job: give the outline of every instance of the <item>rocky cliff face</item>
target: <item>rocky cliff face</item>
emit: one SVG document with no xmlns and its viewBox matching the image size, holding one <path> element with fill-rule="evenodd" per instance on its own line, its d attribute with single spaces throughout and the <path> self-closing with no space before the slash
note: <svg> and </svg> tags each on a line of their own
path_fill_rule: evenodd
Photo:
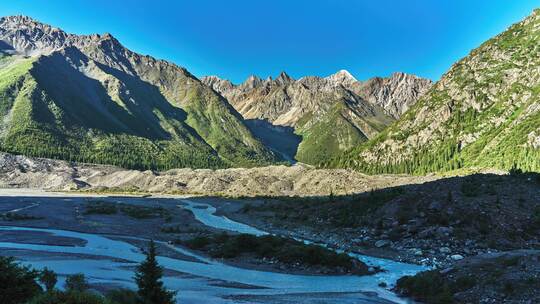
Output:
<svg viewBox="0 0 540 304">
<path fill-rule="evenodd" d="M 463 167 L 493 167 L 503 169 L 519 168 L 530 171 L 540 171 L 540 150 L 538 146 L 540 130 L 540 38 L 540 10 L 536 10 L 532 15 L 482 45 L 451 67 L 438 83 L 393 125 L 367 144 L 336 159 L 332 165 L 353 167 L 370 172 L 413 172 L 420 173 L 441 170 L 450 170 Z"/>
<path fill-rule="evenodd" d="M 352 90 L 365 100 L 371 103 L 376 104 L 385 109 L 386 113 L 397 119 L 404 113 L 421 97 L 431 88 L 432 84 L 431 80 L 421 78 L 413 75 L 402 73 L 395 73 L 387 78 L 376 77 L 362 83 L 358 82 L 351 84 Z"/>
<path fill-rule="evenodd" d="M 207 76 L 200 80 L 227 98 L 232 105 L 245 117 L 249 119 L 266 119 L 279 125 L 295 126 L 301 117 L 301 113 L 288 111 L 301 110 L 305 112 L 316 110 L 328 99 L 343 98 L 364 102 L 381 107 L 387 115 L 397 118 L 402 114 L 431 87 L 432 81 L 404 73 L 395 73 L 387 78 L 376 77 L 363 82 L 357 81 L 347 70 L 342 70 L 325 78 L 310 76 L 296 80 L 283 72 L 274 80 L 270 78 L 264 80 L 256 76 L 250 76 L 243 84 L 235 85 L 228 80 L 222 79 L 216 76 Z"/>
<path fill-rule="evenodd" d="M 202 81 L 224 96 L 246 120 L 265 120 L 275 125 L 291 127 L 302 139 L 295 157 L 302 162 L 315 163 L 352 148 L 364 141 L 375 136 L 427 91 L 431 85 L 431 81 L 414 76 L 398 73 L 389 78 L 378 78 L 359 83 L 348 71 L 342 70 L 325 78 L 309 76 L 296 80 L 283 72 L 275 79 L 268 78 L 264 80 L 256 76 L 251 76 L 242 84 L 234 85 L 229 81 L 214 76 L 204 77 Z"/>
<path fill-rule="evenodd" d="M 1 111 L 2 125 L 0 139 L 4 151 L 43 156 L 148 168 L 238 166 L 250 166 L 272 162 L 277 158 L 254 137 L 244 124 L 239 114 L 221 97 L 186 70 L 171 63 L 135 53 L 124 47 L 112 35 L 73 35 L 23 16 L 0 18 L 0 89 L 4 97 Z"/>
</svg>

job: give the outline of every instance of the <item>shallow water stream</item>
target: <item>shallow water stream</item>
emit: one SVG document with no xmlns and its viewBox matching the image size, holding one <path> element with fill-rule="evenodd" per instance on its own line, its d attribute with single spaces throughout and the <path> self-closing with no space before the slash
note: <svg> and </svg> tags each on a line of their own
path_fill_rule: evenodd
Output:
<svg viewBox="0 0 540 304">
<path fill-rule="evenodd" d="M 158 261 L 168 271 L 164 280 L 167 287 L 179 291 L 178 297 L 180 303 L 236 303 L 240 301 L 224 297 L 238 295 L 277 295 L 301 293 L 310 294 L 315 293 L 376 292 L 379 297 L 359 294 L 352 298 L 345 297 L 335 303 L 387 303 L 387 301 L 402 303 L 406 301 L 397 297 L 392 293 L 377 286 L 383 281 L 391 285 L 401 276 L 413 274 L 425 268 L 419 266 L 359 255 L 353 255 L 369 265 L 381 267 L 387 271 L 369 276 L 325 276 L 295 275 L 246 269 L 227 265 L 220 262 L 202 257 L 181 248 L 170 246 L 173 250 L 197 258 L 198 262 L 183 260 L 159 256 Z M 134 288 L 133 277 L 133 267 L 145 258 L 139 248 L 124 241 L 111 239 L 101 235 L 53 229 L 0 226 L 0 230 L 9 231 L 23 231 L 45 233 L 56 236 L 80 239 L 86 241 L 85 246 L 61 246 L 5 242 L 0 242 L 0 248 L 17 249 L 32 252 L 24 255 L 24 262 L 37 268 L 49 267 L 63 276 L 80 272 L 85 273 L 92 283 L 114 284 Z M 253 227 L 233 221 L 225 217 L 215 215 L 216 209 L 209 205 L 181 199 L 182 207 L 192 211 L 197 220 L 208 226 L 226 230 L 257 235 L 262 235 L 266 233 Z M 237 283 L 252 286 L 245 289 Z"/>
</svg>

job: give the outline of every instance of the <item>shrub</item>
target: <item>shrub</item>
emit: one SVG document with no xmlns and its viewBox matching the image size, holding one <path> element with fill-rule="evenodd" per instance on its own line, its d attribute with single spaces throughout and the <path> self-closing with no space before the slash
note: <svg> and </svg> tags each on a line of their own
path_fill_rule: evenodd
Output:
<svg viewBox="0 0 540 304">
<path fill-rule="evenodd" d="M 115 303 L 124 304 L 136 304 L 140 303 L 139 297 L 137 293 L 137 292 L 127 289 L 119 289 L 115 290 L 112 290 L 107 293 L 106 298 Z"/>
<path fill-rule="evenodd" d="M 136 206 L 131 205 L 121 204 L 119 207 L 122 212 L 126 215 L 133 218 L 138 219 L 163 218 L 168 217 L 169 213 L 165 208 L 161 207 Z"/>
<path fill-rule="evenodd" d="M 65 284 L 66 290 L 71 291 L 78 292 L 82 292 L 87 290 L 89 286 L 85 276 L 81 273 L 76 274 L 67 276 Z"/>
<path fill-rule="evenodd" d="M 451 285 L 453 293 L 454 292 L 458 292 L 467 290 L 475 286 L 477 282 L 476 278 L 472 276 L 464 276 L 457 278 L 455 282 Z"/>
<path fill-rule="evenodd" d="M 52 291 L 54 288 L 57 282 L 57 276 L 55 272 L 47 268 L 44 268 L 41 272 L 39 277 L 39 281 L 45 286 L 47 291 Z"/>
<path fill-rule="evenodd" d="M 464 180 L 461 186 L 461 190 L 462 194 L 468 197 L 473 197 L 478 196 L 480 192 L 479 189 L 479 185 L 473 180 L 469 180 L 471 179 L 467 180 Z"/>
<path fill-rule="evenodd" d="M 97 294 L 88 292 L 72 291 L 65 292 L 57 291 L 52 292 L 44 293 L 32 299 L 28 304 L 117 304 L 110 301 Z"/>
<path fill-rule="evenodd" d="M 503 290 L 505 294 L 506 295 L 510 295 L 514 293 L 515 289 L 514 284 L 513 284 L 510 282 L 505 282 L 503 286 Z"/>
<path fill-rule="evenodd" d="M 232 236 L 222 234 L 212 238 L 202 237 L 197 237 L 183 243 L 191 249 L 208 249 L 212 257 L 219 258 L 234 258 L 244 254 L 253 254 L 261 258 L 266 258 L 275 259 L 283 263 L 290 264 L 300 263 L 305 265 L 335 267 L 342 267 L 350 271 L 354 266 L 360 267 L 361 263 L 354 264 L 352 258 L 346 254 L 339 254 L 317 245 L 307 245 L 301 242 L 276 236 L 268 235 L 258 237 L 253 235 L 243 234 Z"/>
<path fill-rule="evenodd" d="M 449 304 L 454 302 L 450 288 L 447 282 L 437 270 L 428 271 L 422 272 L 414 276 L 406 276 L 399 279 L 396 286 L 403 294 L 414 297 L 414 298 L 427 303 L 440 304 Z"/>
<path fill-rule="evenodd" d="M 519 257 L 511 257 L 509 258 L 503 258 L 501 259 L 501 263 L 506 267 L 518 266 L 520 259 Z"/>
<path fill-rule="evenodd" d="M 12 212 L 9 212 L 5 214 L 5 216 L 6 220 L 11 221 L 15 221 L 32 220 L 43 219 L 43 217 L 38 217 L 30 215 L 25 214 L 21 214 Z"/>
<path fill-rule="evenodd" d="M 176 233 L 176 234 L 181 232 L 181 228 L 178 226 L 175 227 L 171 226 L 169 227 L 163 227 L 161 228 L 161 232 L 166 233 Z"/>
<path fill-rule="evenodd" d="M 92 202 L 86 205 L 86 207 L 85 214 L 89 215 L 91 214 L 95 214 L 108 215 L 115 214 L 117 213 L 117 209 L 116 205 L 112 203 L 98 202 Z"/>
<path fill-rule="evenodd" d="M 17 264 L 13 258 L 0 257 L 0 303 L 5 304 L 15 304 L 24 303 L 40 293 L 42 291 L 40 286 L 36 282 L 39 274 L 37 271 L 33 270 L 28 267 Z"/>
<path fill-rule="evenodd" d="M 211 243 L 211 240 L 207 237 L 197 237 L 195 238 L 194 238 L 183 243 L 187 246 L 187 247 L 192 249 L 199 250 L 204 248 Z"/>
</svg>

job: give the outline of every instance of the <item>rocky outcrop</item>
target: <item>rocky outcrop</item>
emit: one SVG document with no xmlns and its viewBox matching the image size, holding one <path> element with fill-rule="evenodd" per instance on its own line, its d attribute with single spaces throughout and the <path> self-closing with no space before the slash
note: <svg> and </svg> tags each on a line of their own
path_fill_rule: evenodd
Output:
<svg viewBox="0 0 540 304">
<path fill-rule="evenodd" d="M 421 78 L 413 75 L 402 73 L 395 73 L 387 78 L 382 78 L 378 77 L 370 79 L 366 82 L 353 84 L 353 90 L 364 99 L 372 103 L 381 106 L 390 115 L 395 118 L 399 118 L 404 113 L 421 97 L 431 88 L 432 84 L 431 80 Z"/>
</svg>

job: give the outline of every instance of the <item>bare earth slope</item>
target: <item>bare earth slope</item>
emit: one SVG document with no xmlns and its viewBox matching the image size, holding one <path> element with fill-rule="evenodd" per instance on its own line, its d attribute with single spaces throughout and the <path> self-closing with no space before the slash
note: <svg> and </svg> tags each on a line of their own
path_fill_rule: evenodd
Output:
<svg viewBox="0 0 540 304">
<path fill-rule="evenodd" d="M 367 191 L 371 189 L 427 181 L 438 177 L 382 176 L 367 176 L 350 170 L 320 169 L 312 169 L 302 166 L 274 166 L 244 169 L 222 169 L 218 170 L 202 169 L 176 169 L 163 172 L 128 170 L 110 166 L 73 163 L 62 161 L 11 155 L 2 153 L 0 157 L 0 188 L 36 188 L 50 190 L 72 190 L 81 189 L 90 190 L 129 191 L 215 195 L 248 196 L 321 195 L 350 193 Z"/>
</svg>

